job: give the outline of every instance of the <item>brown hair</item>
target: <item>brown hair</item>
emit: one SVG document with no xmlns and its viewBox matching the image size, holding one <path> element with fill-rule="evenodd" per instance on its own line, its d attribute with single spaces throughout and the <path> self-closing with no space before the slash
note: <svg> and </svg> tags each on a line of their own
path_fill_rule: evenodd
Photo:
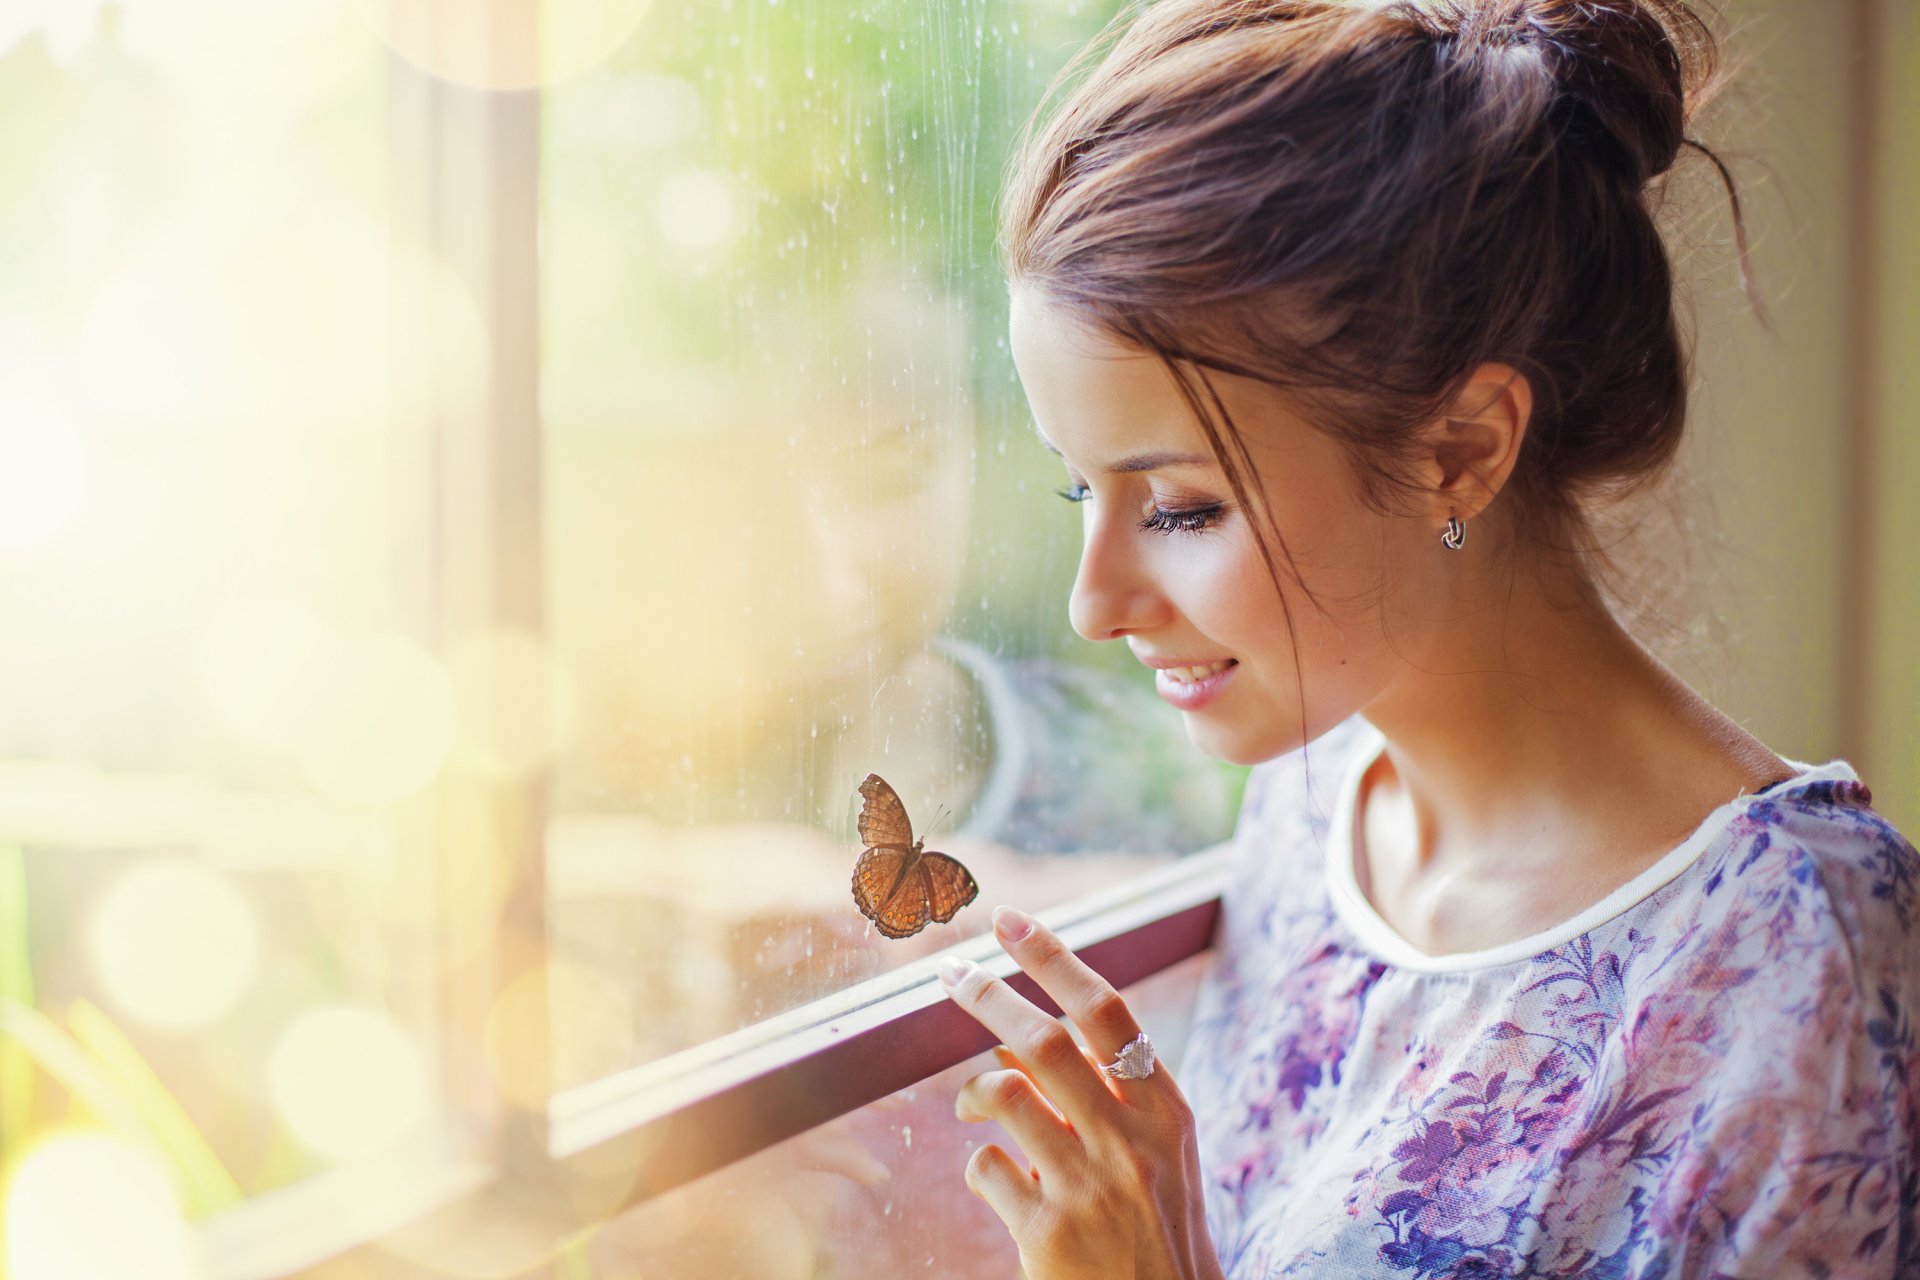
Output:
<svg viewBox="0 0 1920 1280">
<path fill-rule="evenodd" d="M 1672 269 L 1654 217 L 1667 173 L 1685 145 L 1712 159 L 1733 198 L 1743 285 L 1747 252 L 1733 179 L 1714 154 L 1687 134 L 1695 114 L 1725 83 L 1713 32 L 1683 0 L 1159 0 L 1132 17 L 1124 13 L 1063 69 L 1054 89 L 1076 76 L 1115 32 L 1113 49 L 1043 124 L 1045 97 L 1021 136 L 1004 185 L 999 248 L 1007 279 L 1162 360 L 1207 436 L 1244 511 L 1251 462 L 1205 370 L 1243 375 L 1286 390 L 1316 426 L 1342 443 L 1375 509 L 1415 486 L 1403 463 L 1412 431 L 1442 413 L 1481 361 L 1504 361 L 1527 376 L 1535 399 L 1523 451 L 1500 497 L 1518 541 L 1579 556 L 1604 588 L 1616 574 L 1590 516 L 1664 472 L 1677 451 L 1685 417 L 1689 355 L 1675 320 Z M 1254 521 L 1254 532 L 1278 590 L 1274 543 Z"/>
</svg>

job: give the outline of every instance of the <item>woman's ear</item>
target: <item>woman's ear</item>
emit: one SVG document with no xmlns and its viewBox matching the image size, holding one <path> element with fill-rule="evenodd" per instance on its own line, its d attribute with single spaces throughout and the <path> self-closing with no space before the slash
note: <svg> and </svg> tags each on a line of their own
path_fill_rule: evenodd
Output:
<svg viewBox="0 0 1920 1280">
<path fill-rule="evenodd" d="M 1508 364 L 1486 361 L 1477 366 L 1441 416 L 1432 421 L 1423 436 L 1419 464 L 1431 492 L 1435 520 L 1443 520 L 1452 513 L 1467 521 L 1485 510 L 1506 483 L 1516 463 L 1530 419 L 1533 401 L 1530 384 L 1525 376 Z"/>
</svg>

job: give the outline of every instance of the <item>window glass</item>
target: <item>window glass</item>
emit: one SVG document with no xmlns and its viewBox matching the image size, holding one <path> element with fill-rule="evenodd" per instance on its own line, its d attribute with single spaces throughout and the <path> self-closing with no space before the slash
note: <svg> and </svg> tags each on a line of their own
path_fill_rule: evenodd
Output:
<svg viewBox="0 0 1920 1280">
<path fill-rule="evenodd" d="M 389 413 L 395 374 L 422 366 L 424 334 L 388 324 L 402 287 L 458 298 L 427 264 L 395 258 L 388 233 L 387 49 L 343 1 L 95 5 L 81 1 L 0 12 L 0 437 L 0 1022 L 0 1110 L 8 1263 L 22 1280 L 81 1275 L 173 1276 L 181 1240 L 172 1202 L 196 1220 L 252 1194 L 428 1141 L 441 1097 L 434 1022 L 435 903 L 406 822 L 444 764 L 466 748 L 454 714 L 458 676 L 401 606 L 396 579 L 414 570 L 403 535 L 430 488 L 396 440 Z"/>
<path fill-rule="evenodd" d="M 999 901 L 1036 910 L 1228 836 L 1243 772 L 1202 758 L 1128 652 L 1074 637 L 1065 614 L 1080 539 L 1077 510 L 1053 496 L 1065 472 L 1037 442 L 1006 346 L 1006 291 L 993 251 L 996 195 L 1015 134 L 1059 65 L 1107 21 L 1113 5 L 886 0 L 861 5 L 659 2 L 611 58 L 548 89 L 543 102 L 542 341 L 549 609 L 553 643 L 573 711 L 554 773 L 548 855 L 560 1082 L 578 1083 L 733 1030 L 978 932 Z M 971 869 L 981 894 L 953 920 L 896 940 L 881 936 L 853 902 L 858 784 L 871 772 L 892 784 L 918 836 Z"/>
</svg>

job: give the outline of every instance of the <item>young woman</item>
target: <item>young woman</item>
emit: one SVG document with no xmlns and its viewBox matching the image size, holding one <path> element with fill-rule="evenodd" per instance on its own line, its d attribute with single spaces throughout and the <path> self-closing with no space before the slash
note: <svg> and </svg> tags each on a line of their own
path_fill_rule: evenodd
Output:
<svg viewBox="0 0 1920 1280">
<path fill-rule="evenodd" d="M 1082 636 L 1128 645 L 1210 755 L 1257 765 L 1239 822 L 1237 869 L 1177 1085 L 1113 990 L 1020 912 L 996 911 L 1002 943 L 1078 1026 L 1088 1047 L 1001 982 L 960 964 L 949 994 L 1004 1041 L 1003 1068 L 968 1080 L 955 1111 L 1001 1122 L 1028 1158 L 983 1145 L 965 1172 L 1019 1244 L 1028 1277 L 1920 1276 L 1920 1048 L 1920 854 L 1879 814 L 1850 765 L 1783 759 L 1685 686 L 1618 622 L 1600 531 L 1608 506 L 1664 470 L 1680 443 L 1688 378 L 1666 255 L 1649 206 L 1691 139 L 1688 124 L 1717 81 L 1712 33 L 1680 0 L 1158 0 L 1023 148 L 1004 202 L 1014 358 L 1044 441 L 1063 458 L 1086 540 L 1069 612 Z"/>
</svg>

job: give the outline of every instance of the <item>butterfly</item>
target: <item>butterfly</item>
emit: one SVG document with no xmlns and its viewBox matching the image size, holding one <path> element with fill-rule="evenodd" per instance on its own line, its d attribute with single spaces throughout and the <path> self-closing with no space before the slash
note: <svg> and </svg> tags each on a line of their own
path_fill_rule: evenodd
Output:
<svg viewBox="0 0 1920 1280">
<path fill-rule="evenodd" d="M 852 873 L 852 892 L 859 909 L 889 938 L 904 938 L 921 931 L 932 919 L 945 923 L 978 896 L 979 888 L 972 875 L 959 861 L 943 853 L 923 849 L 924 840 L 914 840 L 905 807 L 890 785 L 876 774 L 869 774 L 858 786 L 863 802 L 857 825 L 865 848 Z"/>
</svg>

